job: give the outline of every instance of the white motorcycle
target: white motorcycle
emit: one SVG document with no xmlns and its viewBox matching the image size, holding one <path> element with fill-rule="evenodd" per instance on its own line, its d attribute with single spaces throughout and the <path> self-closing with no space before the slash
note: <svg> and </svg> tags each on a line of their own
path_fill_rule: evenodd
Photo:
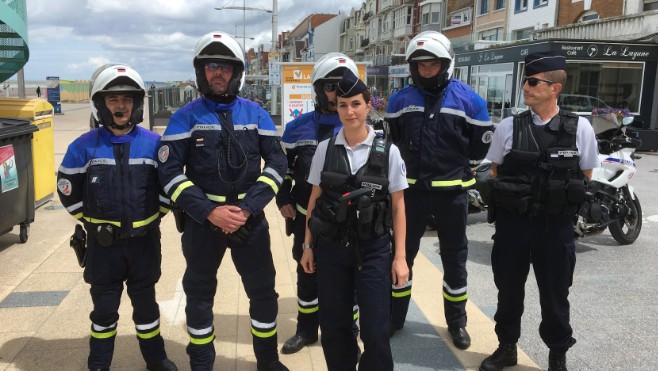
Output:
<svg viewBox="0 0 658 371">
<path fill-rule="evenodd" d="M 600 167 L 593 170 L 592 178 L 589 182 L 584 202 L 574 220 L 574 232 L 579 237 L 583 237 L 601 233 L 607 228 L 615 240 L 622 245 L 632 244 L 639 236 L 642 225 L 642 209 L 638 198 L 629 182 L 636 172 L 634 157 L 635 150 L 641 143 L 639 139 L 632 138 L 626 135 L 626 126 L 633 121 L 633 117 L 625 117 L 620 124 L 614 117 L 607 119 L 602 117 L 592 116 L 592 125 L 595 131 L 599 146 Z M 469 207 L 469 213 L 487 210 L 489 189 L 488 182 L 491 166 L 489 162 L 485 160 L 475 169 L 477 178 L 476 188 L 468 191 Z"/>
<path fill-rule="evenodd" d="M 599 144 L 599 158 L 601 162 L 600 167 L 593 170 L 592 178 L 588 185 L 585 202 L 577 216 L 575 223 L 574 230 L 579 237 L 600 233 L 608 228 L 614 239 L 621 245 L 632 244 L 639 236 L 642 225 L 642 211 L 639 199 L 635 193 L 633 186 L 629 184 L 636 171 L 634 152 L 641 143 L 639 139 L 632 138 L 626 135 L 626 126 L 633 121 L 633 117 L 625 117 L 620 124 L 615 118 L 608 119 L 593 115 L 592 122 Z"/>
</svg>

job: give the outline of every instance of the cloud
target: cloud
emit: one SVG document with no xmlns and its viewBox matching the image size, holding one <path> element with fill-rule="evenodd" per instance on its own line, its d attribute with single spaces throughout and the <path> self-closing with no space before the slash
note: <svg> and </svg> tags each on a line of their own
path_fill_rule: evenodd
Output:
<svg viewBox="0 0 658 371">
<path fill-rule="evenodd" d="M 81 80 L 89 78 L 100 61 L 124 62 L 131 65 L 147 80 L 156 80 L 160 81 L 193 79 L 192 60 L 192 51 L 195 44 L 202 35 L 211 31 L 222 31 L 239 36 L 247 36 L 246 48 L 257 48 L 261 44 L 269 51 L 272 37 L 271 13 L 257 11 L 225 10 L 217 11 L 216 7 L 227 6 L 242 7 L 243 1 L 237 0 L 57 0 L 30 0 L 27 5 L 30 59 L 25 68 L 26 79 L 42 79 L 47 75 L 59 75 L 62 79 Z M 344 0 L 339 3 L 299 0 L 278 0 L 278 33 L 292 29 L 308 15 L 314 13 L 336 13 L 341 10 L 348 15 L 351 7 L 361 7 L 361 0 Z M 243 3 L 248 7 L 271 9 L 272 1 L 250 0 Z"/>
</svg>

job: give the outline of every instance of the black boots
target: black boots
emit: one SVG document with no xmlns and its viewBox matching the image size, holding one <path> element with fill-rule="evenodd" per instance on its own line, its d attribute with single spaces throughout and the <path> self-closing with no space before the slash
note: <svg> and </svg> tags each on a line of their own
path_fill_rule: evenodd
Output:
<svg viewBox="0 0 658 371">
<path fill-rule="evenodd" d="M 263 364 L 259 362 L 257 362 L 257 370 L 260 371 L 289 371 L 289 369 L 278 360 L 271 362 L 267 364 Z"/>
<path fill-rule="evenodd" d="M 471 343 L 471 339 L 468 333 L 464 327 L 448 327 L 448 330 L 453 340 L 454 345 L 458 348 L 464 350 L 470 347 Z"/>
<path fill-rule="evenodd" d="M 517 349 L 516 344 L 499 344 L 498 349 L 490 356 L 485 359 L 482 363 L 479 369 L 481 371 L 499 371 L 506 367 L 513 366 L 517 364 Z"/>
<path fill-rule="evenodd" d="M 167 358 L 156 364 L 149 364 L 147 365 L 147 369 L 153 371 L 178 371 L 177 367 L 172 361 Z"/>
<path fill-rule="evenodd" d="M 317 335 L 314 337 L 308 337 L 302 333 L 297 333 L 285 341 L 284 345 L 282 346 L 281 353 L 286 354 L 292 354 L 297 352 L 307 345 L 312 344 L 318 341 Z"/>
<path fill-rule="evenodd" d="M 549 364 L 548 371 L 567 371 L 566 362 L 566 352 L 562 351 L 550 350 L 549 355 Z"/>
</svg>

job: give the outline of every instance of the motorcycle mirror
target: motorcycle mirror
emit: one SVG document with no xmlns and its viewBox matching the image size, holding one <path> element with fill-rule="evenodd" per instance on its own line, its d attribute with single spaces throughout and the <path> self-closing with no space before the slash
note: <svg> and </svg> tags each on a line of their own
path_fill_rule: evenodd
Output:
<svg viewBox="0 0 658 371">
<path fill-rule="evenodd" d="M 622 120 L 622 124 L 625 126 L 627 126 L 631 124 L 634 120 L 634 117 L 632 116 L 627 116 L 629 117 L 624 117 Z"/>
</svg>

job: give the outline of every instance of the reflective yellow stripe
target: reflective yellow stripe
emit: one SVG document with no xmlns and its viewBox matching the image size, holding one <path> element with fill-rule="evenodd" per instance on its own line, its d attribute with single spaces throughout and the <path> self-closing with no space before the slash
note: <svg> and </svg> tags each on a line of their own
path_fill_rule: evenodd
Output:
<svg viewBox="0 0 658 371">
<path fill-rule="evenodd" d="M 91 337 L 99 339 L 106 339 L 114 336 L 117 334 L 117 330 L 116 329 L 110 332 L 104 332 L 102 333 L 91 331 Z"/>
<path fill-rule="evenodd" d="M 121 227 L 121 223 L 120 222 L 112 221 L 105 220 L 92 218 L 88 217 L 83 217 L 85 220 L 93 224 L 111 224 L 118 227 Z"/>
<path fill-rule="evenodd" d="M 206 194 L 209 200 L 222 203 L 225 202 L 226 202 L 226 196 L 209 194 Z M 244 199 L 244 198 L 246 195 L 246 193 L 241 193 L 243 194 L 238 194 L 238 199 Z"/>
<path fill-rule="evenodd" d="M 275 194 L 277 194 L 279 189 L 275 182 L 271 179 L 267 177 L 263 176 L 260 176 L 257 180 L 257 181 L 261 181 L 269 185 L 273 190 Z"/>
<path fill-rule="evenodd" d="M 184 189 L 185 189 L 194 185 L 190 180 L 183 182 L 177 187 L 176 191 L 172 194 L 171 198 L 170 198 L 172 202 L 176 202 L 177 199 Z"/>
<path fill-rule="evenodd" d="M 317 305 L 316 307 L 310 308 L 306 308 L 298 307 L 299 312 L 306 314 L 308 314 L 316 312 L 320 309 L 319 308 Z"/>
<path fill-rule="evenodd" d="M 296 210 L 299 212 L 303 215 L 307 215 L 307 210 L 303 208 L 300 204 L 296 204 Z"/>
<path fill-rule="evenodd" d="M 285 175 L 284 180 L 291 180 L 292 182 L 293 178 L 292 175 L 288 174 L 286 174 L 286 177 Z"/>
<path fill-rule="evenodd" d="M 392 296 L 396 298 L 404 297 L 406 296 L 410 296 L 411 294 L 411 289 L 408 290 L 399 292 L 392 292 Z"/>
<path fill-rule="evenodd" d="M 156 220 L 159 216 L 159 212 L 146 219 L 147 220 L 133 222 L 133 228 L 138 228 L 147 225 Z"/>
<path fill-rule="evenodd" d="M 159 208 L 159 212 L 163 213 L 164 214 L 168 213 L 170 210 L 171 209 L 161 206 Z"/>
<path fill-rule="evenodd" d="M 418 179 L 414 179 L 408 178 L 407 179 L 408 184 L 416 184 L 417 180 Z"/>
<path fill-rule="evenodd" d="M 204 345 L 209 343 L 213 341 L 214 339 L 214 331 L 209 337 L 200 339 L 190 337 L 190 343 L 197 345 Z"/>
<path fill-rule="evenodd" d="M 74 218 L 79 220 L 80 219 L 83 217 L 83 213 L 81 212 L 72 216 L 74 217 Z"/>
<path fill-rule="evenodd" d="M 463 180 L 459 180 L 437 181 L 432 181 L 431 185 L 433 186 L 431 187 L 448 187 L 457 186 L 468 187 L 475 184 L 476 182 L 475 178 L 473 178 L 465 183 Z"/>
<path fill-rule="evenodd" d="M 268 338 L 273 336 L 277 331 L 277 329 L 275 327 L 272 331 L 266 332 L 261 332 L 256 330 L 252 327 L 251 331 L 253 335 L 254 335 L 261 338 Z"/>
<path fill-rule="evenodd" d="M 355 312 L 353 316 L 353 320 L 357 321 L 355 320 L 357 320 L 359 316 L 359 312 L 357 312 L 359 311 Z"/>
<path fill-rule="evenodd" d="M 137 336 L 142 339 L 149 339 L 154 337 L 160 334 L 160 328 L 157 329 L 151 332 L 145 334 L 137 332 Z"/>
<path fill-rule="evenodd" d="M 447 300 L 453 302 L 457 302 L 467 300 L 468 296 L 468 294 L 456 297 L 451 296 L 445 292 L 443 292 L 443 297 Z"/>
</svg>

